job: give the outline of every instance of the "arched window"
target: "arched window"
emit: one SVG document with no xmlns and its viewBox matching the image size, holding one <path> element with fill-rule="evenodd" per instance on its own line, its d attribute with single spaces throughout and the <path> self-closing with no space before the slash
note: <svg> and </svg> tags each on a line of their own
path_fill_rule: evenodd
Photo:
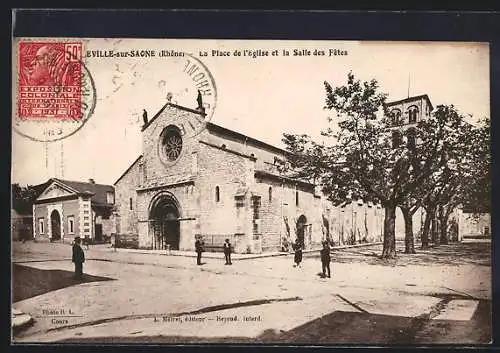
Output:
<svg viewBox="0 0 500 353">
<path fill-rule="evenodd" d="M 216 186 L 215 191 L 215 201 L 218 202 L 220 201 L 220 191 L 219 186 Z"/>
<path fill-rule="evenodd" d="M 296 191 L 295 196 L 296 206 L 299 206 L 299 193 L 300 192 Z"/>
<path fill-rule="evenodd" d="M 418 112 L 418 108 L 415 106 L 411 106 L 408 110 L 409 119 L 409 123 L 416 123 L 417 121 Z"/>
<path fill-rule="evenodd" d="M 268 191 L 269 203 L 273 202 L 272 201 L 272 187 L 269 187 Z"/>
<path fill-rule="evenodd" d="M 416 144 L 416 132 L 414 128 L 410 128 L 407 132 L 407 147 L 410 149 L 415 148 Z"/>
<path fill-rule="evenodd" d="M 396 126 L 401 124 L 402 123 L 401 118 L 401 110 L 397 109 L 393 109 L 391 113 L 392 123 L 393 126 Z"/>
</svg>

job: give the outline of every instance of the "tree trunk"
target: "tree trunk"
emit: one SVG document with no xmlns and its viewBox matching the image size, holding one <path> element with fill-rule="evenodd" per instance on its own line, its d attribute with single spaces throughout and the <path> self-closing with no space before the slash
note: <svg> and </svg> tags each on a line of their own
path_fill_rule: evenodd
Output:
<svg viewBox="0 0 500 353">
<path fill-rule="evenodd" d="M 391 205 L 385 205 L 384 229 L 383 250 L 381 258 L 387 259 L 388 258 L 396 258 L 395 237 L 395 229 L 396 209 L 395 205 L 389 204 Z"/>
<path fill-rule="evenodd" d="M 434 212 L 432 220 L 432 226 L 431 228 L 432 232 L 432 236 L 431 236 L 433 244 L 435 245 L 439 245 L 439 223 L 438 216 L 437 218 Z"/>
<path fill-rule="evenodd" d="M 443 244 L 448 244 L 449 241 L 448 236 L 448 224 L 449 212 L 444 212 L 444 209 L 440 214 L 440 221 L 441 225 L 440 232 L 440 242 Z"/>
<path fill-rule="evenodd" d="M 426 213 L 425 218 L 424 225 L 421 238 L 422 245 L 422 249 L 427 249 L 429 246 L 429 233 L 431 229 L 431 225 L 435 211 L 436 210 L 432 207 L 428 207 L 427 209 L 426 207 Z"/>
<path fill-rule="evenodd" d="M 404 218 L 405 230 L 405 253 L 408 254 L 415 254 L 414 244 L 413 225 L 413 216 L 410 212 L 410 210 L 406 207 L 400 207 Z"/>
</svg>

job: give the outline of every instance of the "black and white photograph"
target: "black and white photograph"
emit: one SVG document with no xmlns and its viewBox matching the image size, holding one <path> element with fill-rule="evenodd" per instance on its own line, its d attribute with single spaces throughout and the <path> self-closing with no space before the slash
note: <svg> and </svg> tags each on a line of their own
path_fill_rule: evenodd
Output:
<svg viewBox="0 0 500 353">
<path fill-rule="evenodd" d="M 426 345 L 435 344 L 489 344 L 492 340 L 492 299 L 490 101 L 490 44 L 483 42 L 122 38 L 16 37 L 12 44 L 12 150 L 11 183 L 12 343 L 142 343 L 175 344 L 210 343 Z"/>
</svg>

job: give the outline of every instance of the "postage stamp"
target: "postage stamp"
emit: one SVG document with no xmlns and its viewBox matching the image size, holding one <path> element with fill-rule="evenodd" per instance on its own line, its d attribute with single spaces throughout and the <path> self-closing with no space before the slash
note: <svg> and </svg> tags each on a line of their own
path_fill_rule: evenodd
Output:
<svg viewBox="0 0 500 353">
<path fill-rule="evenodd" d="M 18 42 L 18 52 L 15 84 L 17 84 L 16 95 L 17 93 L 14 126 L 15 131 L 26 137 L 39 141 L 55 141 L 70 136 L 83 126 L 94 110 L 96 99 L 95 89 L 91 75 L 82 60 L 83 45 L 81 41 L 50 41 L 24 40 Z"/>
<path fill-rule="evenodd" d="M 213 343 L 423 345 L 438 343 L 487 343 L 491 336 L 491 243 L 489 130 L 490 102 L 490 49 L 488 43 L 195 39 L 109 38 L 16 38 L 14 42 L 12 168 L 12 309 L 14 319 L 12 341 L 16 343 Z"/>
</svg>

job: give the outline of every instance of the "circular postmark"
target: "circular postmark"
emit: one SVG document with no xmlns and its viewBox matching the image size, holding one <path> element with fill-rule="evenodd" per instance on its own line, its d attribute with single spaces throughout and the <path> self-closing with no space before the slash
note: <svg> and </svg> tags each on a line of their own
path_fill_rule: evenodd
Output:
<svg viewBox="0 0 500 353">
<path fill-rule="evenodd" d="M 195 102 L 196 108 L 190 110 L 196 114 L 190 114 L 175 123 L 183 139 L 195 137 L 201 133 L 212 119 L 214 114 L 217 102 L 217 89 L 214 77 L 208 68 L 200 59 L 189 53 L 183 53 L 182 60 L 173 60 L 176 67 L 173 67 L 174 75 L 166 83 L 162 80 L 159 84 L 164 86 L 168 89 L 173 86 L 177 86 L 177 92 L 173 94 L 169 91 L 167 95 L 167 100 L 171 105 L 189 109 Z"/>
<path fill-rule="evenodd" d="M 93 114 L 96 104 L 96 91 L 93 77 L 81 58 L 82 48 L 82 42 L 54 42 L 20 41 L 18 49 L 17 73 L 16 106 L 14 110 L 13 130 L 20 135 L 35 141 L 44 142 L 51 142 L 61 140 L 75 134 L 88 120 Z"/>
<path fill-rule="evenodd" d="M 172 114 L 167 112 L 169 117 L 165 122 L 151 127 L 150 136 L 158 139 L 156 144 L 157 154 L 162 163 L 169 166 L 176 164 L 187 150 L 185 146 L 187 140 L 194 138 L 204 131 L 214 115 L 217 102 L 217 89 L 213 75 L 205 64 L 199 59 L 190 53 L 180 52 L 177 57 L 166 57 L 161 72 L 155 72 L 156 78 L 149 78 L 147 75 L 151 75 L 150 70 L 145 70 L 148 74 L 143 77 L 148 81 L 154 79 L 157 83 L 156 88 L 162 92 L 164 99 L 166 93 L 166 105 L 161 110 L 171 110 Z M 149 124 L 145 123 L 143 130 L 148 128 Z M 152 120 L 157 116 L 157 114 L 148 122 L 153 124 Z"/>
<path fill-rule="evenodd" d="M 196 136 L 206 127 L 206 123 L 211 121 L 215 111 L 217 100 L 217 89 L 214 77 L 210 71 L 202 61 L 191 54 L 187 54 L 187 60 L 184 71 L 191 77 L 198 93 L 197 98 L 198 105 L 202 107 L 205 114 L 205 123 L 198 129 L 193 130 L 190 136 Z"/>
</svg>

